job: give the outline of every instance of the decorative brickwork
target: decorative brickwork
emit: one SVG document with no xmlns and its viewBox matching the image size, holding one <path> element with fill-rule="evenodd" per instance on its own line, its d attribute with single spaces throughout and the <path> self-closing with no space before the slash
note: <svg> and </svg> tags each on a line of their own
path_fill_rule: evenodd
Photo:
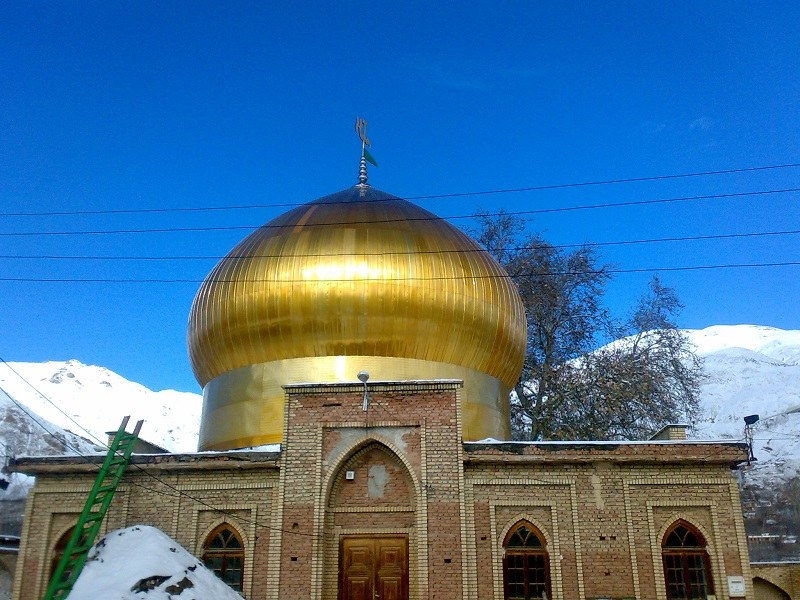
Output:
<svg viewBox="0 0 800 600">
<path fill-rule="evenodd" d="M 313 598 L 334 598 L 338 597 L 340 548 L 343 536 L 407 535 L 409 540 L 408 575 L 410 598 L 426 598 L 437 592 L 446 597 L 461 596 L 462 495 L 460 489 L 461 456 L 458 382 L 422 382 L 418 383 L 378 383 L 369 385 L 369 402 L 365 412 L 362 385 L 287 386 L 284 470 L 293 475 L 284 479 L 284 486 L 293 490 L 284 505 L 311 516 L 315 540 L 325 541 L 313 549 L 312 559 L 300 576 L 310 583 Z M 296 560 L 292 577 L 280 573 L 280 598 L 301 598 L 306 591 L 293 574 L 304 567 Z M 289 556 L 301 553 L 299 540 L 282 547 Z M 432 534 L 429 524 L 432 515 L 443 526 Z M 284 530 L 296 524 L 284 518 Z"/>
</svg>

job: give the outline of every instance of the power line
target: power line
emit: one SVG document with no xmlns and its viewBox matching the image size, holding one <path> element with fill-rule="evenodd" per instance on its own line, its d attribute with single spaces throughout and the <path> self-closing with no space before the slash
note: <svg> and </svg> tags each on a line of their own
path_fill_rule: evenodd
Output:
<svg viewBox="0 0 800 600">
<path fill-rule="evenodd" d="M 47 395 L 42 392 L 20 373 L 12 367 L 10 363 L 0 356 L 0 362 L 4 365 L 37 394 L 62 414 L 72 423 L 96 442 L 99 447 L 108 451 L 109 447 L 106 442 L 99 439 L 91 432 L 53 402 Z M 85 462 L 90 465 L 95 465 L 94 461 L 89 457 L 85 455 L 76 447 L 68 442 L 66 438 L 62 440 L 59 436 L 52 432 L 40 422 L 7 392 L 4 393 L 30 418 L 47 432 L 51 437 L 64 444 Z M 95 469 L 99 472 L 99 466 Z M 145 489 L 149 489 L 144 486 L 140 486 Z"/>
<path fill-rule="evenodd" d="M 800 167 L 800 163 L 772 165 L 738 168 L 722 170 L 628 178 L 575 182 L 513 188 L 506 188 L 478 191 L 412 196 L 406 196 L 404 200 L 439 199 L 550 190 L 664 180 L 775 170 Z M 178 212 L 195 212 L 294 207 L 305 205 L 306 201 L 297 203 L 277 203 L 222 206 L 188 207 L 178 207 L 147 209 L 112 209 L 90 210 L 25 212 L 2 212 L 0 216 L 54 216 L 157 213 Z M 338 205 L 351 202 L 337 202 Z"/>
<path fill-rule="evenodd" d="M 750 232 L 726 234 L 717 234 L 694 236 L 683 236 L 612 241 L 563 244 L 551 244 L 545 243 L 528 246 L 518 246 L 506 248 L 497 248 L 498 251 L 523 251 L 549 248 L 562 249 L 592 247 L 603 247 L 624 245 L 729 239 L 792 235 L 800 234 L 800 230 L 786 230 L 784 231 Z M 53 260 L 73 260 L 150 261 L 205 260 L 219 260 L 225 258 L 231 260 L 240 260 L 282 258 L 283 254 L 254 254 L 250 255 L 209 255 L 145 256 L 51 255 L 0 255 L 0 259 Z M 481 248 L 473 249 L 445 249 L 408 251 L 364 252 L 314 253 L 292 254 L 292 258 L 333 257 L 369 257 L 392 256 L 482 253 L 487 251 Z"/>
<path fill-rule="evenodd" d="M 789 436 L 794 436 L 789 438 L 795 440 L 800 441 L 800 436 L 796 433 L 781 431 L 776 430 L 767 428 L 757 428 L 756 431 L 757 433 L 782 435 Z"/>
<path fill-rule="evenodd" d="M 371 277 L 342 279 L 332 278 L 306 279 L 218 279 L 214 278 L 202 279 L 188 279 L 145 278 L 141 279 L 103 278 L 46 278 L 24 277 L 0 277 L 0 282 L 37 283 L 102 283 L 125 284 L 129 283 L 166 284 L 198 284 L 206 281 L 216 283 L 266 283 L 283 284 L 306 283 L 401 282 L 413 282 L 494 279 L 512 279 L 510 275 L 500 274 L 444 276 L 436 277 L 397 277 L 383 278 Z M 800 266 L 800 261 L 786 261 L 781 262 L 747 263 L 736 263 L 709 265 L 698 265 L 679 267 L 659 267 L 573 271 L 566 271 L 522 274 L 517 276 L 537 276 L 541 277 L 560 276 L 574 276 L 605 273 L 612 274 L 695 271 L 725 269 Z"/>
<path fill-rule="evenodd" d="M 7 391 L 3 390 L 4 394 L 25 414 L 51 437 L 67 448 L 71 450 L 89 466 L 93 466 L 98 473 L 100 469 L 93 459 L 83 454 L 80 449 L 69 442 L 66 436 L 60 437 L 46 426 L 31 412 L 11 395 Z M 58 407 L 43 393 L 17 371 L 4 359 L 0 356 L 0 362 L 6 365 L 15 375 L 29 386 L 40 396 L 56 408 L 78 427 L 92 438 L 99 441 L 99 447 L 109 450 L 107 444 L 99 440 L 87 429 L 80 424 Z M 133 483 L 145 489 L 149 489 L 142 485 Z"/>
<path fill-rule="evenodd" d="M 102 447 L 108 448 L 104 441 L 100 440 L 96 437 L 87 429 L 80 424 L 53 402 L 48 397 L 25 378 L 15 369 L 0 355 L 0 363 L 2 363 L 29 387 L 64 416 L 75 425 L 97 442 Z"/>
<path fill-rule="evenodd" d="M 605 185 L 686 178 L 769 170 L 799 167 L 800 163 L 776 165 L 712 171 L 683 174 L 675 174 L 645 177 L 561 184 L 525 187 L 473 192 L 410 197 L 406 199 L 431 199 L 455 197 L 484 195 L 504 193 L 512 193 L 569 188 Z"/>
<path fill-rule="evenodd" d="M 800 188 L 778 189 L 678 197 L 628 201 L 521 211 L 504 211 L 493 213 L 475 213 L 464 215 L 458 215 L 423 217 L 404 217 L 358 221 L 338 221 L 322 223 L 246 225 L 182 227 L 103 230 L 1 232 L 0 236 L 9 237 L 58 236 L 139 234 L 144 233 L 166 233 L 251 230 L 263 228 L 275 229 L 324 227 L 345 225 L 374 224 L 381 223 L 443 221 L 479 218 L 483 217 L 517 216 L 612 208 L 631 206 L 638 206 L 701 200 L 759 196 L 788 193 L 800 192 Z"/>
<path fill-rule="evenodd" d="M 83 455 L 79 449 L 74 446 L 65 438 L 63 439 L 53 432 L 39 420 L 35 414 L 31 412 L 11 395 L 7 391 L 3 390 L 3 392 L 12 402 L 20 410 L 26 415 L 36 424 L 44 430 L 49 435 L 84 459 L 89 460 L 88 458 Z M 0 357 L 0 361 L 8 365 L 8 363 Z"/>
</svg>

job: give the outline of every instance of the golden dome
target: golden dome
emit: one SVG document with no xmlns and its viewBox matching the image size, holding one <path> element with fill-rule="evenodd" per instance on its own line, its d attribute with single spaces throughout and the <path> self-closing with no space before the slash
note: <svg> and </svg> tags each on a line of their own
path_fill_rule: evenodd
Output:
<svg viewBox="0 0 800 600">
<path fill-rule="evenodd" d="M 359 185 L 288 211 L 251 234 L 219 262 L 200 287 L 191 310 L 188 333 L 189 352 L 195 375 L 204 389 L 204 409 L 200 447 L 219 448 L 279 441 L 282 424 L 282 384 L 301 382 L 353 381 L 361 364 L 369 364 L 385 377 L 412 379 L 488 377 L 500 383 L 491 394 L 504 394 L 516 383 L 525 353 L 525 312 L 513 282 L 491 256 L 457 228 L 416 205 L 367 186 Z M 335 373 L 342 369 L 341 357 L 349 357 L 355 371 Z M 507 420 L 507 408 L 500 407 L 497 419 Z M 280 400 L 265 398 L 269 387 Z"/>
</svg>

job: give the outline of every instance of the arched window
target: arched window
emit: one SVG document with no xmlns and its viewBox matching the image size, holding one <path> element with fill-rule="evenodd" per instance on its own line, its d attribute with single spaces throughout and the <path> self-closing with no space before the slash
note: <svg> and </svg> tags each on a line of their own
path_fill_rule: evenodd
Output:
<svg viewBox="0 0 800 600">
<path fill-rule="evenodd" d="M 676 521 L 666 533 L 662 542 L 662 556 L 667 595 L 669 600 L 698 599 L 704 599 L 715 592 L 711 574 L 709 557 L 706 551 L 706 543 L 701 533 L 686 521 Z"/>
<path fill-rule="evenodd" d="M 535 526 L 526 521 L 521 521 L 509 531 L 504 542 L 504 591 L 506 600 L 528 600 L 544 598 L 551 598 L 550 581 L 549 558 L 543 536 Z"/>
<path fill-rule="evenodd" d="M 244 558 L 244 550 L 241 538 L 234 528 L 227 523 L 223 523 L 210 533 L 204 545 L 203 561 L 206 567 L 211 570 L 227 584 L 236 591 L 242 591 Z"/>
<path fill-rule="evenodd" d="M 64 533 L 57 541 L 53 551 L 53 557 L 51 562 L 49 579 L 53 579 L 52 578 L 59 563 L 64 554 L 67 545 L 74 531 L 74 527 L 72 527 Z M 68 576 L 68 572 L 64 574 L 63 580 Z"/>
</svg>

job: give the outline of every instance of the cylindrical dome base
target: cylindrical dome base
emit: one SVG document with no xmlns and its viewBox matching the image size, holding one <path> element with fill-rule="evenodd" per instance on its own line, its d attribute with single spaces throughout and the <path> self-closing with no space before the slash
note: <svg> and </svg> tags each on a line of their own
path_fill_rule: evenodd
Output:
<svg viewBox="0 0 800 600">
<path fill-rule="evenodd" d="M 203 391 L 204 402 L 198 450 L 226 450 L 281 442 L 283 437 L 284 411 L 284 385 L 302 383 L 327 383 L 356 382 L 358 371 L 368 371 L 371 382 L 446 379 L 458 379 L 464 382 L 461 404 L 463 439 L 468 442 L 487 438 L 508 439 L 510 435 L 508 388 L 496 378 L 472 369 L 445 363 L 416 359 L 373 356 L 325 356 L 288 359 L 252 365 L 226 372 L 208 382 Z M 397 418 L 402 417 L 403 407 L 397 406 Z"/>
</svg>

